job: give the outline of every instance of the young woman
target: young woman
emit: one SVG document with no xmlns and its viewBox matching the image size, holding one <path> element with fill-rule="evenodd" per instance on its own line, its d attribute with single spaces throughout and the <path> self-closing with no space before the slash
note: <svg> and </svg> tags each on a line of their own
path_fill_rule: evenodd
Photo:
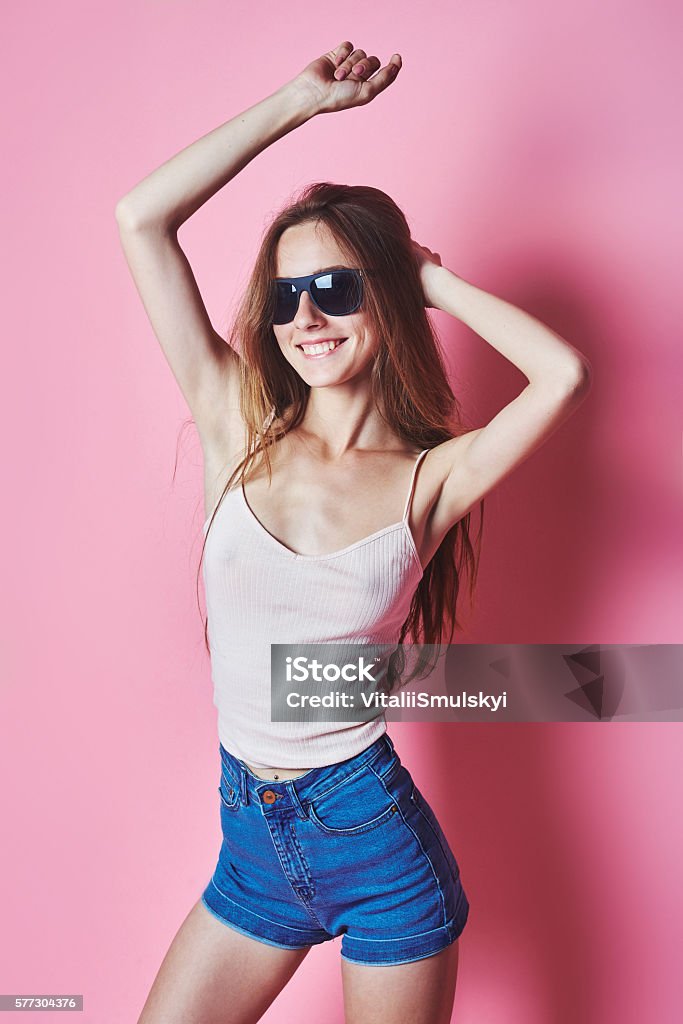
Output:
<svg viewBox="0 0 683 1024">
<path fill-rule="evenodd" d="M 397 78 L 402 59 L 395 53 L 386 67 L 347 41 L 312 62 L 282 88 L 177 154 L 128 193 L 116 207 L 123 249 L 155 332 L 193 414 L 205 456 L 205 581 L 213 681 L 218 712 L 222 846 L 213 877 L 179 930 L 157 975 L 138 1024 L 247 1024 L 258 1020 L 314 945 L 340 935 L 345 1012 L 348 1024 L 441 1024 L 452 1017 L 459 941 L 470 908 L 456 859 L 432 810 L 393 747 L 383 716 L 356 723 L 270 722 L 270 643 L 332 642 L 435 643 L 452 639 L 461 569 L 477 570 L 468 536 L 469 513 L 492 487 L 543 443 L 584 397 L 590 376 L 587 361 L 577 350 L 529 314 L 469 284 L 441 265 L 438 255 L 412 241 L 404 215 L 384 192 L 363 186 L 312 185 L 267 230 L 228 344 L 213 330 L 177 235 L 178 227 L 266 147 L 318 114 L 370 103 Z M 521 394 L 481 429 L 462 428 L 426 307 L 441 308 L 462 320 L 519 368 L 529 380 Z M 348 148 L 351 122 L 344 122 L 343 145 Z"/>
</svg>

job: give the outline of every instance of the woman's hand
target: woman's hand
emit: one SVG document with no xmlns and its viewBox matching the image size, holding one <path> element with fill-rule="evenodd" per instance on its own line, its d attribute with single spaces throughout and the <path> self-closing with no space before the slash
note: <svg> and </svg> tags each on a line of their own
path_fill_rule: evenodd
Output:
<svg viewBox="0 0 683 1024">
<path fill-rule="evenodd" d="M 439 308 L 437 295 L 438 291 L 438 282 L 441 276 L 435 272 L 443 267 L 439 253 L 433 253 L 427 248 L 420 245 L 411 239 L 413 248 L 418 264 L 423 291 L 427 308 Z"/>
<path fill-rule="evenodd" d="M 316 113 L 338 111 L 368 103 L 394 81 L 402 64 L 400 54 L 393 54 L 389 63 L 378 71 L 381 61 L 375 56 L 367 56 L 363 49 L 354 49 L 352 42 L 344 41 L 335 49 L 314 60 L 292 81 L 310 101 Z"/>
</svg>

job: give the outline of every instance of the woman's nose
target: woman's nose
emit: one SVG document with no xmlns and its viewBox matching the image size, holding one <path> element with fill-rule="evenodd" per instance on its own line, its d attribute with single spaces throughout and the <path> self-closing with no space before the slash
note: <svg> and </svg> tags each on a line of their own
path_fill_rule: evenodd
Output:
<svg viewBox="0 0 683 1024">
<path fill-rule="evenodd" d="M 311 299 L 308 291 L 302 291 L 299 296 L 299 301 L 296 316 L 297 320 L 307 322 L 312 320 L 319 321 L 322 316 L 321 312 Z"/>
</svg>

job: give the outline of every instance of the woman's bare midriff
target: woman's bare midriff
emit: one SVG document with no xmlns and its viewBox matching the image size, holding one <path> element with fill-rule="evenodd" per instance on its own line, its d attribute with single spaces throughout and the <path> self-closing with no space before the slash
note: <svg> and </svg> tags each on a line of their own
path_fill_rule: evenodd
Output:
<svg viewBox="0 0 683 1024">
<path fill-rule="evenodd" d="M 277 781 L 293 779 L 305 773 L 311 769 L 298 769 L 260 768 L 258 769 L 247 762 L 244 762 L 252 773 L 259 778 L 269 781 Z"/>
</svg>

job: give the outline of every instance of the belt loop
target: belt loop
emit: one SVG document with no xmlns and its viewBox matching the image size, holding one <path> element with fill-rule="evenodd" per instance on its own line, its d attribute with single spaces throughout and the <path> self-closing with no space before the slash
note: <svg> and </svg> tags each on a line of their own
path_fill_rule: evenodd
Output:
<svg viewBox="0 0 683 1024">
<path fill-rule="evenodd" d="M 241 801 L 245 806 L 249 806 L 248 780 L 246 771 L 242 764 L 238 764 L 238 768 L 240 775 L 240 797 Z"/>
<path fill-rule="evenodd" d="M 307 820 L 307 815 L 300 801 L 294 784 L 294 780 L 288 780 L 283 783 L 289 794 L 298 817 L 303 820 Z"/>
<path fill-rule="evenodd" d="M 390 737 L 387 731 L 386 733 L 385 731 L 384 736 L 389 745 L 390 750 L 392 753 L 395 749 L 393 742 Z"/>
</svg>

